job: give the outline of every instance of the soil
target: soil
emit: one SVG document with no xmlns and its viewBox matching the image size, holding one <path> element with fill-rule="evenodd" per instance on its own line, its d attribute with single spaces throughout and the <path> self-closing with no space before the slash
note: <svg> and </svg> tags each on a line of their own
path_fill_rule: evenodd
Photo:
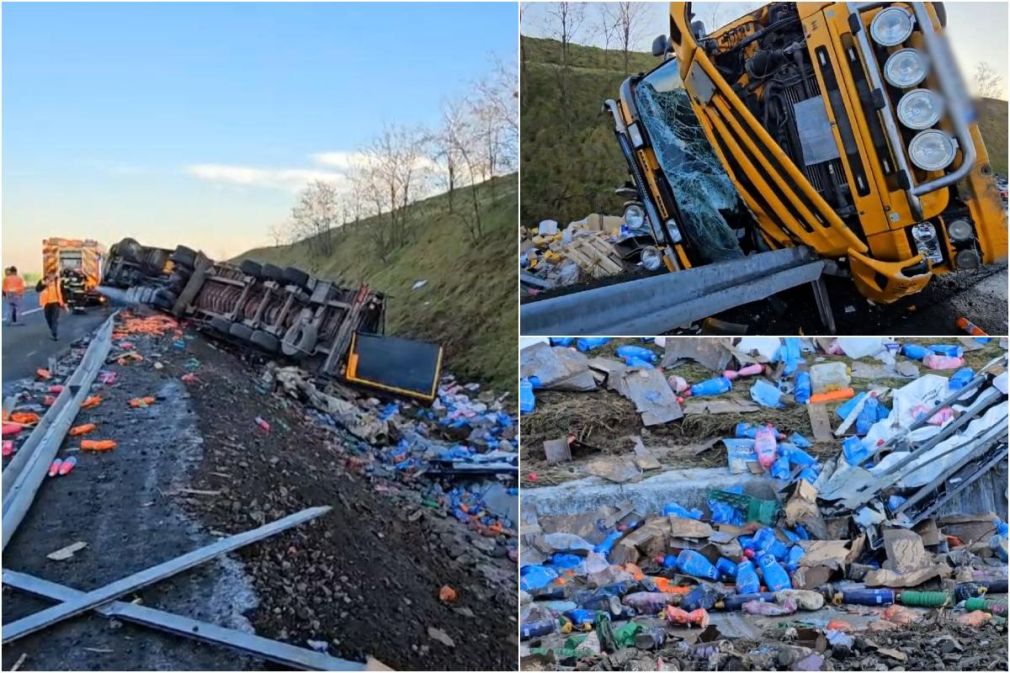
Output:
<svg viewBox="0 0 1010 673">
<path fill-rule="evenodd" d="M 185 351 L 172 347 L 173 336 L 131 338 L 146 360 L 140 364 L 108 366 L 119 378 L 100 393 L 106 398 L 94 411 L 83 411 L 76 422 L 98 422 L 101 438 L 117 439 L 118 448 L 103 454 L 77 453 L 79 464 L 69 476 L 46 481 L 21 529 L 5 551 L 4 566 L 82 589 L 91 589 L 203 545 L 220 536 L 244 531 L 308 507 L 327 504 L 332 510 L 320 518 L 138 593 L 143 603 L 308 648 L 307 640 L 322 642 L 333 656 L 360 661 L 372 656 L 394 669 L 516 670 L 516 567 L 501 539 L 486 538 L 423 504 L 420 489 L 374 479 L 361 471 L 361 442 L 314 424 L 300 403 L 258 389 L 258 361 L 246 361 L 195 333 L 187 333 Z M 264 662 L 219 648 L 88 615 L 69 620 L 3 647 L 3 666 L 7 670 L 27 651 L 22 669 L 115 670 L 230 670 L 263 668 Z M 3 618 L 5 623 L 40 609 L 44 603 L 4 587 Z M 45 555 L 79 539 L 90 545 L 68 562 L 48 561 Z M 147 409 L 129 409 L 128 398 L 155 394 L 159 399 Z M 198 360 L 196 384 L 179 382 L 191 358 Z M 439 591 L 448 584 L 459 597 L 450 605 L 439 600 Z M 269 433 L 255 424 L 256 416 L 269 421 Z"/>
</svg>

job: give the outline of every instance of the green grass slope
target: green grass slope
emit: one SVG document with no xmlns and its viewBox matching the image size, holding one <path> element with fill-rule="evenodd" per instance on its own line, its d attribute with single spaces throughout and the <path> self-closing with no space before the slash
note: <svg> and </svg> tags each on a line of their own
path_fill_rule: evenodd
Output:
<svg viewBox="0 0 1010 673">
<path fill-rule="evenodd" d="M 306 241 L 284 246 L 252 249 L 238 257 L 285 266 L 297 265 L 321 277 L 366 283 L 387 294 L 387 334 L 440 342 L 446 347 L 446 368 L 457 375 L 491 384 L 498 390 L 514 391 L 517 385 L 517 312 L 516 237 L 517 179 L 515 173 L 478 186 L 484 235 L 475 245 L 468 234 L 468 218 L 472 217 L 469 191 L 459 190 L 455 197 L 455 214 L 449 213 L 447 196 L 439 195 L 413 205 L 409 217 L 411 242 L 390 254 L 386 261 L 381 260 L 372 239 L 376 223 L 373 217 L 334 232 L 335 250 L 331 257 L 310 257 Z M 427 280 L 427 285 L 417 290 L 410 289 L 417 280 Z"/>
<path fill-rule="evenodd" d="M 627 168 L 617 146 L 609 119 L 601 110 L 605 99 L 618 97 L 619 88 L 625 77 L 623 55 L 618 51 L 578 45 L 571 45 L 570 94 L 567 106 L 562 104 L 559 82 L 560 62 L 560 42 L 523 36 L 522 40 L 526 59 L 521 96 L 521 159 L 522 183 L 521 224 L 529 226 L 548 218 L 564 223 L 579 219 L 592 212 L 619 213 L 623 201 L 612 192 L 627 180 Z M 1007 100 L 982 99 L 977 102 L 980 128 L 994 171 L 1007 176 Z M 660 60 L 646 53 L 632 53 L 629 66 L 630 73 L 647 72 L 659 64 Z"/>
</svg>

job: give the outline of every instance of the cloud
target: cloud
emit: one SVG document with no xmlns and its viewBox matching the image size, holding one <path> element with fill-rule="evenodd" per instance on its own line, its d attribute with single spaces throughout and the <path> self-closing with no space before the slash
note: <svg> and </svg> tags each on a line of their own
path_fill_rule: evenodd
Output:
<svg viewBox="0 0 1010 673">
<path fill-rule="evenodd" d="M 266 168 L 227 164 L 196 164 L 185 168 L 188 174 L 204 181 L 242 186 L 269 188 L 297 192 L 311 182 L 319 180 L 340 185 L 344 184 L 349 180 L 343 173 L 309 168 Z"/>
<path fill-rule="evenodd" d="M 367 160 L 366 154 L 361 152 L 333 151 L 314 154 L 310 157 L 318 164 L 333 168 L 345 173 L 350 171 L 364 164 Z"/>
</svg>

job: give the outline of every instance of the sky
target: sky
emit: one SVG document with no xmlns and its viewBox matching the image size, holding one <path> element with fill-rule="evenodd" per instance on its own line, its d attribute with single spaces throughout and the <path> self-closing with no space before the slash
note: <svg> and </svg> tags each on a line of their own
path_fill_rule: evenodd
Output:
<svg viewBox="0 0 1010 673">
<path fill-rule="evenodd" d="M 1003 78 L 1005 99 L 1010 81 L 1008 74 L 1008 3 L 1004 1 L 992 2 L 944 2 L 948 18 L 947 33 L 963 73 L 969 79 L 979 61 L 988 62 Z M 768 3 L 764 2 L 694 2 L 693 7 L 709 31 Z M 653 39 L 658 35 L 669 32 L 669 2 L 642 3 L 645 8 L 635 44 L 635 50 L 650 52 Z M 526 3 L 523 10 L 523 34 L 541 37 L 551 37 L 551 25 L 548 16 L 549 6 Z M 603 47 L 603 43 L 593 25 L 601 8 L 600 3 L 588 8 L 581 34 L 577 34 L 575 42 Z"/>
<path fill-rule="evenodd" d="M 115 3 L 22 4 L 2 3 L 2 221 L 3 263 L 30 272 L 41 268 L 41 240 L 48 237 L 95 238 L 108 246 L 128 235 L 145 244 L 172 247 L 183 242 L 221 260 L 270 242 L 268 228 L 287 217 L 299 189 L 316 177 L 338 180 L 350 157 L 380 132 L 384 124 L 436 125 L 442 103 L 488 70 L 493 56 L 514 63 L 518 28 L 514 3 L 365 4 L 220 3 L 142 4 Z"/>
</svg>

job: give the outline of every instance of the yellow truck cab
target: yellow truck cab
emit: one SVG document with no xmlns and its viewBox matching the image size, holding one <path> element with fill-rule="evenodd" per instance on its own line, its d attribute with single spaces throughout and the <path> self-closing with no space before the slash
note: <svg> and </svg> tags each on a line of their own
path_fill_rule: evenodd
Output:
<svg viewBox="0 0 1010 673">
<path fill-rule="evenodd" d="M 669 35 L 657 38 L 652 51 L 664 61 L 651 72 L 625 80 L 618 99 L 606 102 L 638 195 L 626 209 L 626 218 L 645 220 L 670 272 L 791 246 L 805 246 L 835 263 L 836 272 L 850 276 L 864 297 L 885 304 L 922 290 L 934 274 L 975 269 L 1007 257 L 1007 216 L 975 118 L 975 111 L 944 35 L 945 13 L 941 3 L 771 3 L 710 33 L 692 19 L 691 2 L 670 4 Z"/>
</svg>

